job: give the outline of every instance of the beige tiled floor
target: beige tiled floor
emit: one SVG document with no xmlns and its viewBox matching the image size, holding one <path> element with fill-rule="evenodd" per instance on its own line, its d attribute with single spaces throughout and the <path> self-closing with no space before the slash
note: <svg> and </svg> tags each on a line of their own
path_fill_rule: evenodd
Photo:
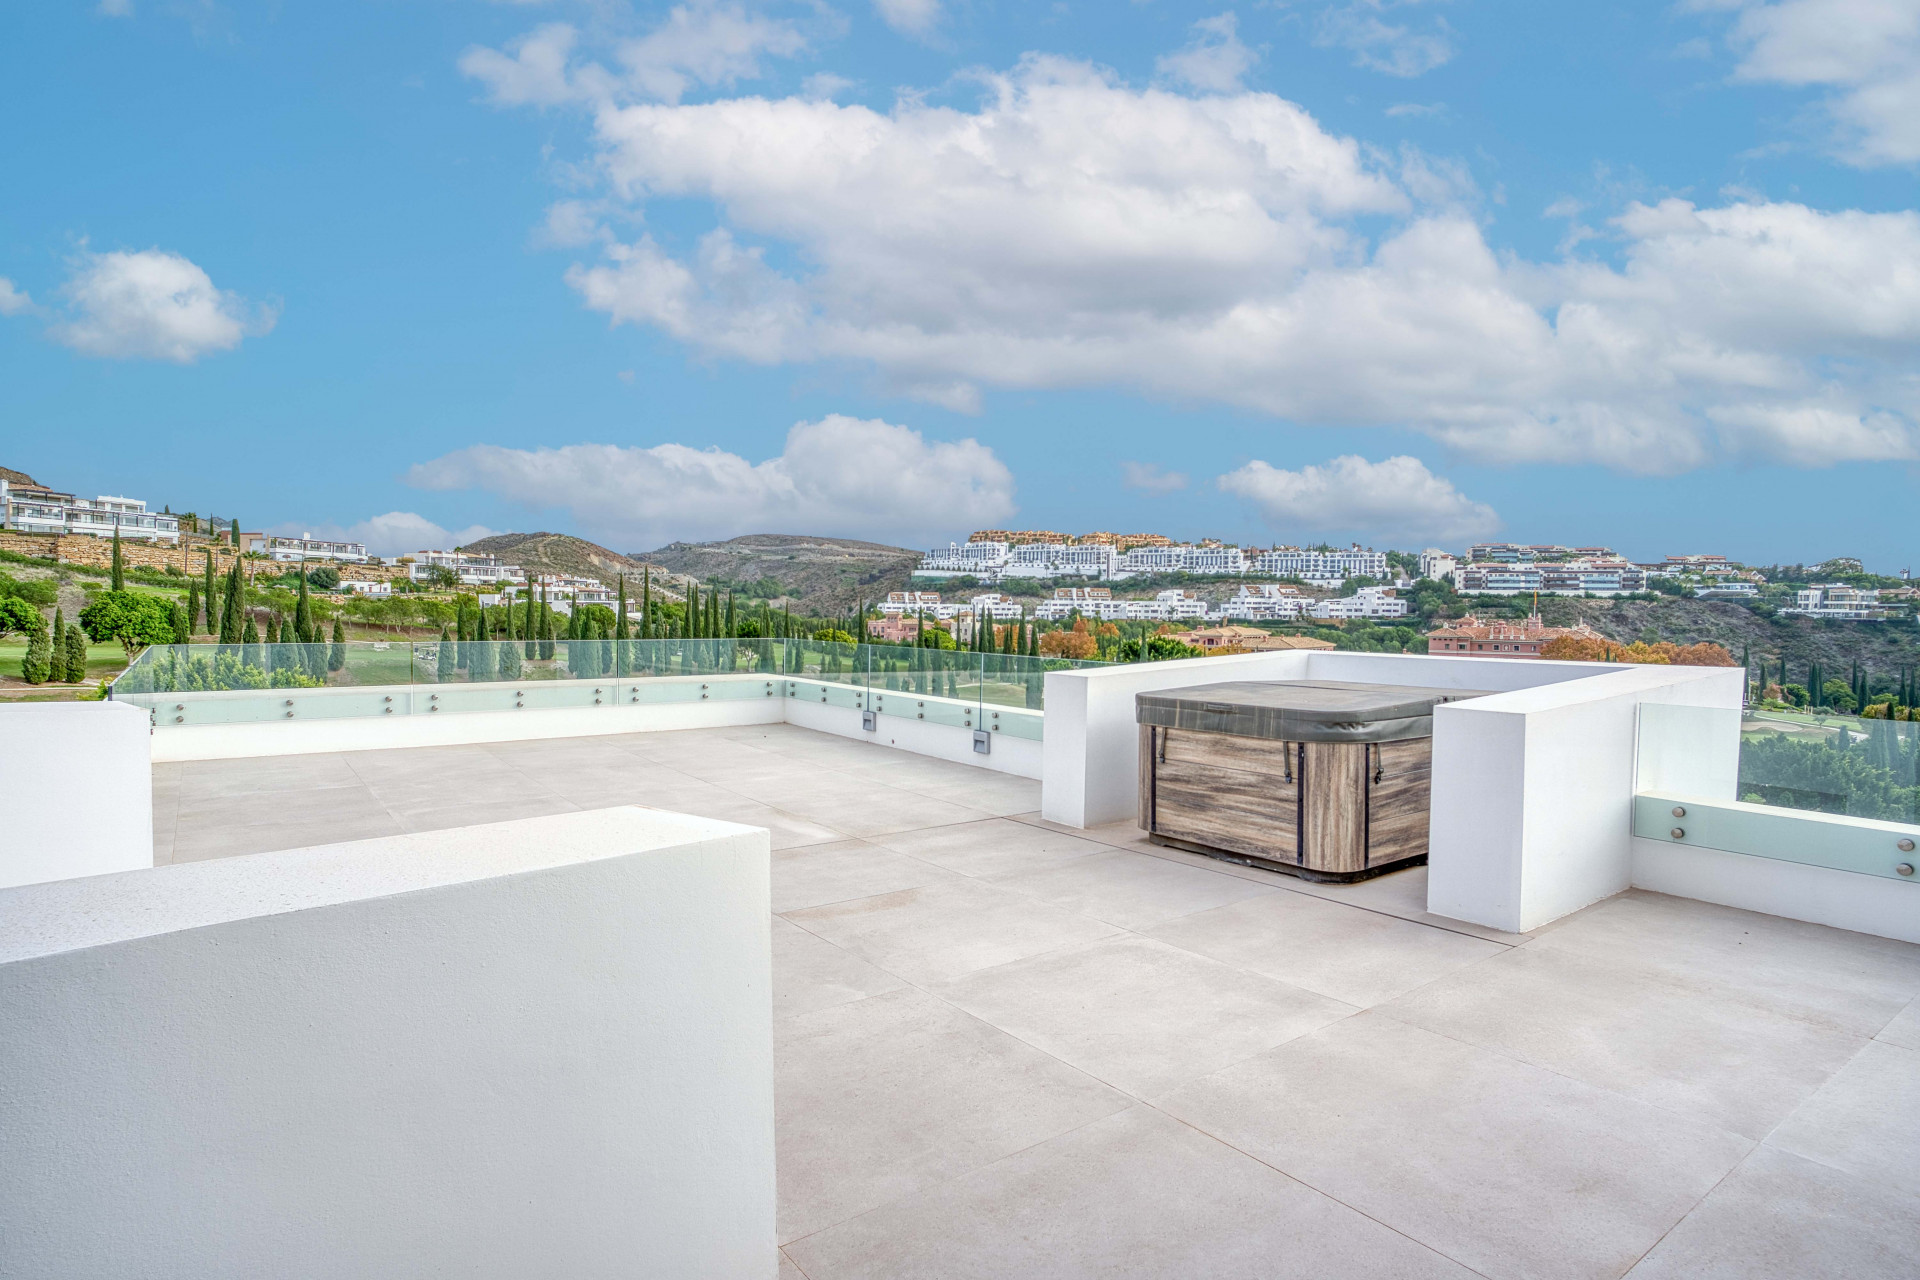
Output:
<svg viewBox="0 0 1920 1280">
<path fill-rule="evenodd" d="M 155 769 L 157 853 L 174 862 L 622 803 L 651 804 L 766 826 L 772 834 L 781 1278 L 865 1277 L 1912 1276 L 1920 1232 L 1920 948 L 1654 895 L 1629 892 L 1524 938 L 1427 915 L 1419 869 L 1354 886 L 1317 886 L 1148 845 L 1129 824 L 1074 832 L 1039 820 L 1039 784 L 779 726 L 167 766 Z"/>
</svg>

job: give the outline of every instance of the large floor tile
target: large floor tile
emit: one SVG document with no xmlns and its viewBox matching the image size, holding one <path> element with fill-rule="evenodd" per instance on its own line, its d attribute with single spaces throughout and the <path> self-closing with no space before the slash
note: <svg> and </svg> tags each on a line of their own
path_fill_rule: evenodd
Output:
<svg viewBox="0 0 1920 1280">
<path fill-rule="evenodd" d="M 909 988 L 782 1020 L 775 1027 L 779 1239 L 791 1241 L 946 1180 L 1126 1107 L 1126 1096 L 924 993 Z"/>
<path fill-rule="evenodd" d="M 1764 1146 L 1756 1150 L 1628 1274 L 1634 1280 L 1910 1280 L 1920 1268 L 1920 1196 Z"/>
<path fill-rule="evenodd" d="M 838 947 L 777 916 L 772 921 L 773 989 L 773 1014 L 776 1020 L 832 1007 L 904 987 L 906 983 Z"/>
<path fill-rule="evenodd" d="M 415 832 L 494 823 L 577 811 L 582 807 L 559 797 L 542 794 L 509 794 L 495 797 L 474 796 L 455 803 L 388 804 L 404 831 Z"/>
<path fill-rule="evenodd" d="M 1173 920 L 1150 933 L 1173 945 L 1361 1007 L 1387 1000 L 1506 950 L 1499 944 L 1298 893 L 1279 892 Z"/>
<path fill-rule="evenodd" d="M 1480 1045 L 1643 1101 L 1704 1119 L 1757 1140 L 1765 1135 L 1859 1051 L 1863 1037 L 1684 985 L 1662 972 L 1528 945 L 1455 973 L 1380 1007 L 1387 1014 L 1457 1039 Z"/>
<path fill-rule="evenodd" d="M 1149 939 L 1123 936 L 984 970 L 936 989 L 940 995 L 988 1022 L 1137 1097 L 1149 1098 L 1351 1014 L 1352 1007 Z"/>
<path fill-rule="evenodd" d="M 402 834 L 405 828 L 382 807 L 366 806 L 345 807 L 331 814 L 311 816 L 287 822 L 240 825 L 208 825 L 182 820 L 176 828 L 172 861 L 176 863 L 313 846 Z"/>
<path fill-rule="evenodd" d="M 773 911 L 780 913 L 873 896 L 953 878 L 953 874 L 934 865 L 858 840 L 810 845 L 776 852 L 772 864 Z"/>
<path fill-rule="evenodd" d="M 1131 930 L 1143 931 L 1191 913 L 1278 892 L 1276 888 L 1127 851 L 1107 850 L 1055 866 L 988 878 L 995 884 Z"/>
<path fill-rule="evenodd" d="M 1090 941 L 1119 932 L 1109 925 L 978 881 L 958 877 L 917 888 L 789 913 L 798 924 L 897 975 L 917 983 L 944 981 L 1037 954 Z"/>
<path fill-rule="evenodd" d="M 1659 969 L 1679 981 L 1726 999 L 1743 1000 L 1861 1035 L 1871 1035 L 1920 994 L 1920 946 L 1706 903 L 1631 890 L 1541 930 L 1532 947 L 1572 952 L 1605 962 Z"/>
<path fill-rule="evenodd" d="M 1880 1029 L 1875 1038 L 1884 1042 L 1911 1049 L 1920 1050 L 1920 999 L 1916 999 Z"/>
<path fill-rule="evenodd" d="M 1634 1263 L 1752 1148 L 1751 1142 L 1722 1130 L 1370 1012 L 1347 1019 L 1188 1085 L 1159 1101 L 1162 1109 L 1489 1277 L 1614 1277 Z"/>
<path fill-rule="evenodd" d="M 940 1186 L 893 1203 L 787 1246 L 813 1280 L 914 1280 L 1046 1277 L 1050 1280 L 1166 1280 L 1189 1277 L 1217 1280 L 1392 1280 L 1417 1277 L 1471 1277 L 1471 1273 L 1405 1237 L 1150 1108 L 1136 1107 L 1064 1134 Z"/>
<path fill-rule="evenodd" d="M 1920 1051 L 1874 1040 L 1766 1139 L 1770 1144 L 1920 1196 Z"/>
<path fill-rule="evenodd" d="M 1105 845 L 1009 819 L 995 818 L 888 834 L 875 838 L 878 843 L 965 875 L 980 877 L 1003 876 L 1055 866 L 1074 859 L 1105 852 Z"/>
</svg>

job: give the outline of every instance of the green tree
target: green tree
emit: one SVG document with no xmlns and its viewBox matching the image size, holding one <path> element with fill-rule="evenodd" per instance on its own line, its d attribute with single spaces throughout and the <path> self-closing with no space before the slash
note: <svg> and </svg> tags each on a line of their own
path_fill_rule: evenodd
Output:
<svg viewBox="0 0 1920 1280">
<path fill-rule="evenodd" d="M 240 528 L 239 521 L 235 518 L 230 523 L 229 530 L 230 544 L 237 550 L 241 547 Z"/>
<path fill-rule="evenodd" d="M 542 584 L 541 591 L 542 597 L 539 618 L 540 634 L 539 655 L 542 660 L 553 660 L 556 651 L 553 612 L 547 597 L 546 586 Z"/>
<path fill-rule="evenodd" d="M 171 606 L 174 628 L 173 643 L 183 645 L 191 642 L 191 628 L 190 615 L 185 607 L 177 602 Z"/>
<path fill-rule="evenodd" d="M 454 679 L 457 660 L 449 629 L 443 625 L 436 654 L 436 679 L 440 682 L 448 682 Z"/>
<path fill-rule="evenodd" d="M 119 527 L 116 520 L 112 541 L 110 581 L 112 591 L 121 591 L 125 590 L 123 552 L 120 537 Z"/>
<path fill-rule="evenodd" d="M 80 683 L 86 681 L 88 657 L 85 632 L 76 624 L 67 629 L 65 640 L 66 678 L 69 682 Z"/>
<path fill-rule="evenodd" d="M 202 604 L 205 611 L 204 626 L 198 629 L 215 634 L 218 630 L 218 620 L 215 616 L 217 595 L 213 552 L 209 549 L 205 552 L 204 579 L 202 593 Z"/>
<path fill-rule="evenodd" d="M 294 637 L 297 642 L 303 644 L 312 643 L 318 639 L 315 626 L 307 576 L 302 575 L 299 584 L 294 616 Z"/>
<path fill-rule="evenodd" d="M 67 630 L 62 609 L 56 607 L 55 617 L 50 636 L 48 678 L 51 682 L 62 683 L 67 682 L 66 665 L 66 647 L 65 634 Z"/>
<path fill-rule="evenodd" d="M 43 617 L 31 603 L 18 597 L 0 595 L 0 637 L 14 633 L 29 634 L 44 623 Z"/>
<path fill-rule="evenodd" d="M 244 592 L 240 560 L 236 556 L 227 577 L 222 606 L 218 637 L 220 643 L 227 645 L 240 643 L 242 624 L 242 597 Z"/>
<path fill-rule="evenodd" d="M 197 629 L 202 606 L 198 581 L 189 581 L 186 610 L 187 616 L 187 628 L 189 639 L 193 631 Z"/>
<path fill-rule="evenodd" d="M 22 677 L 27 684 L 36 685 L 44 683 L 49 677 L 51 669 L 51 642 L 45 622 L 36 614 L 37 624 L 28 633 L 28 641 L 22 663 Z"/>
<path fill-rule="evenodd" d="M 324 590 L 332 590 L 340 586 L 340 574 L 336 566 L 324 565 L 306 572 L 305 578 L 314 586 Z"/>
<path fill-rule="evenodd" d="M 331 645 L 327 666 L 329 671 L 337 672 L 343 669 L 346 663 L 346 635 L 342 618 L 336 614 L 332 624 Z"/>
<path fill-rule="evenodd" d="M 168 644 L 173 641 L 174 629 L 171 607 L 159 597 L 124 591 L 109 591 L 98 594 L 79 615 L 78 624 L 94 642 L 119 641 L 129 655 L 141 647 Z"/>
</svg>

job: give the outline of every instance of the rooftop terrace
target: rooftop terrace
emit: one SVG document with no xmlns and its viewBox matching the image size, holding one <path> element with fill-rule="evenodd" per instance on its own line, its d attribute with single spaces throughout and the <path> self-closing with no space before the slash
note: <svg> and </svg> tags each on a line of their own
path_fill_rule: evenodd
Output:
<svg viewBox="0 0 1920 1280">
<path fill-rule="evenodd" d="M 1519 936 L 1428 915 L 1424 868 L 1348 886 L 1314 885 L 1145 844 L 1130 822 L 1070 831 L 1039 819 L 1040 783 L 780 724 L 613 736 L 154 765 L 155 861 L 178 862 L 637 803 L 765 827 L 772 833 L 780 1274 L 822 1280 L 859 1276 L 1911 1276 L 1920 1249 L 1920 946 L 1633 890 Z"/>
</svg>

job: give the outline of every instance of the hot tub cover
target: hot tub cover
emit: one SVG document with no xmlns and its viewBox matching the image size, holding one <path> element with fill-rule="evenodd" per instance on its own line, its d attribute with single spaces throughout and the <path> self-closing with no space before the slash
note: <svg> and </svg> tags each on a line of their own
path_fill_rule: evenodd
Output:
<svg viewBox="0 0 1920 1280">
<path fill-rule="evenodd" d="M 1136 720 L 1141 724 L 1275 740 L 1303 742 L 1391 742 L 1432 736 L 1432 708 L 1439 703 L 1480 696 L 1483 692 L 1333 681 L 1241 681 L 1218 683 L 1136 695 Z"/>
</svg>

